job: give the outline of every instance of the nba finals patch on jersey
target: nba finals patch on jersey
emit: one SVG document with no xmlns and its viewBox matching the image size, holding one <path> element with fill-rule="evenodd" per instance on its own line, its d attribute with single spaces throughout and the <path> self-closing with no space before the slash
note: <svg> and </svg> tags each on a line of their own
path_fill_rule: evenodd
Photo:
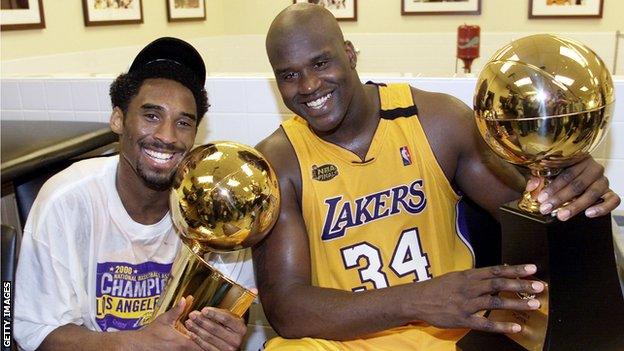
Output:
<svg viewBox="0 0 624 351">
<path fill-rule="evenodd" d="M 332 179 L 338 175 L 338 170 L 336 166 L 331 164 L 327 164 L 319 166 L 312 165 L 312 179 L 319 181 L 327 181 Z"/>
<path fill-rule="evenodd" d="M 157 301 L 169 276 L 172 264 L 163 264 L 152 262 L 147 262 L 135 265 L 123 262 L 104 262 L 97 265 L 96 297 L 97 307 L 96 321 L 102 331 L 125 330 L 135 330 L 140 328 L 146 323 L 153 312 Z"/>
<path fill-rule="evenodd" d="M 410 152 L 407 146 L 404 146 L 400 147 L 400 153 L 403 163 L 404 166 L 407 166 L 412 164 L 412 160 Z"/>
</svg>

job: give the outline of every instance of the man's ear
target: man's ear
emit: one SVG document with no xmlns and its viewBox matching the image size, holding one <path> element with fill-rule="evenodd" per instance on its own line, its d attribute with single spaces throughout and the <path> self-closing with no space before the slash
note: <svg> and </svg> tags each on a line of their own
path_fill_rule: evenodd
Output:
<svg viewBox="0 0 624 351">
<path fill-rule="evenodd" d="M 349 40 L 345 41 L 345 47 L 348 59 L 349 59 L 350 65 L 352 69 L 355 69 L 357 64 L 357 54 L 355 49 L 353 45 Z"/>
<path fill-rule="evenodd" d="M 122 110 L 118 107 L 114 107 L 112 112 L 111 115 L 109 123 L 111 130 L 115 133 L 119 135 L 123 134 L 123 121 L 124 115 Z"/>
</svg>

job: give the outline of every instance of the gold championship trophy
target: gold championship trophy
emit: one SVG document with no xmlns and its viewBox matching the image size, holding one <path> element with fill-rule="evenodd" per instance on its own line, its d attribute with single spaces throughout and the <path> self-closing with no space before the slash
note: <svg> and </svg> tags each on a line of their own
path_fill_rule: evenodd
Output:
<svg viewBox="0 0 624 351">
<path fill-rule="evenodd" d="M 183 243 L 173 263 L 171 273 L 165 289 L 158 302 L 152 319 L 175 306 L 183 297 L 187 298 L 185 310 L 176 323 L 176 328 L 185 334 L 184 322 L 188 317 L 188 312 L 210 306 L 226 309 L 240 317 L 246 312 L 255 298 L 256 294 L 222 274 L 212 265 L 210 256 L 250 247 L 259 242 L 270 231 L 278 216 L 280 205 L 280 193 L 276 174 L 263 156 L 253 148 L 233 142 L 216 142 L 197 147 L 188 154 L 181 163 L 175 176 L 170 197 L 170 206 L 173 222 Z"/>
<path fill-rule="evenodd" d="M 477 81 L 474 105 L 476 122 L 481 135 L 496 154 L 511 163 L 527 167 L 547 185 L 565 168 L 587 157 L 605 136 L 614 108 L 614 94 L 611 76 L 601 59 L 591 50 L 578 42 L 552 35 L 543 34 L 521 38 L 502 48 L 485 65 Z M 536 197 L 541 188 L 531 193 L 524 193 L 521 200 L 501 206 L 502 246 L 502 261 L 507 264 L 536 263 L 539 270 L 533 278 L 543 281 L 546 287 L 544 292 L 534 297 L 541 302 L 539 310 L 525 311 L 493 310 L 488 318 L 495 321 L 515 322 L 523 326 L 520 333 L 505 335 L 472 331 L 457 344 L 461 350 L 624 350 L 624 301 L 616 270 L 610 215 L 590 219 L 580 213 L 564 223 L 551 216 L 541 216 Z M 514 293 L 500 293 L 504 297 L 522 299 L 533 297 Z"/>
</svg>

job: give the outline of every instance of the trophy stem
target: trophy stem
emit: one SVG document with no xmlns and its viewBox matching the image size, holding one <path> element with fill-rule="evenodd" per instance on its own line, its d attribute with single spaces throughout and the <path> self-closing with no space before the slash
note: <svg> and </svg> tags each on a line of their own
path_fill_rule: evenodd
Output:
<svg viewBox="0 0 624 351">
<path fill-rule="evenodd" d="M 540 179 L 540 183 L 537 188 L 530 192 L 524 191 L 521 199 L 519 200 L 518 207 L 522 210 L 528 213 L 535 214 L 540 214 L 539 208 L 541 204 L 537 199 L 538 194 L 546 187 L 548 186 L 560 171 L 559 169 L 541 168 L 543 169 L 531 169 L 531 174 L 536 177 Z"/>
<path fill-rule="evenodd" d="M 533 192 L 524 191 L 522 197 L 518 203 L 518 207 L 522 210 L 529 213 L 536 214 L 540 213 L 539 209 L 540 205 L 536 198 L 533 194 L 537 195 L 534 190 Z"/>
<path fill-rule="evenodd" d="M 188 314 L 194 310 L 200 310 L 204 307 L 211 306 L 228 310 L 239 317 L 243 316 L 255 298 L 256 294 L 226 277 L 195 253 L 186 245 L 181 245 L 180 249 L 172 266 L 172 270 L 164 291 L 158 301 L 151 320 L 175 306 L 182 297 L 186 298 L 186 307 L 176 324 L 176 328 L 184 333 L 185 329 L 183 323 L 188 318 Z"/>
</svg>

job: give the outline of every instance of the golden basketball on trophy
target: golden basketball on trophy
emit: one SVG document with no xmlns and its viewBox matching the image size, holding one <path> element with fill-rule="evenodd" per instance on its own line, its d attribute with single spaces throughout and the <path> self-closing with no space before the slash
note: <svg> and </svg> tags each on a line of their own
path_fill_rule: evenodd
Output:
<svg viewBox="0 0 624 351">
<path fill-rule="evenodd" d="M 234 142 L 216 142 L 200 146 L 191 151 L 182 161 L 175 176 L 170 197 L 170 209 L 174 225 L 183 243 L 172 266 L 171 273 L 163 294 L 159 300 L 152 319 L 173 307 L 181 298 L 191 296 L 179 321 L 187 320 L 189 312 L 210 306 L 226 309 L 240 317 L 245 313 L 257 295 L 218 271 L 208 257 L 214 253 L 225 253 L 250 247 L 262 240 L 269 232 L 277 219 L 280 205 L 279 185 L 276 174 L 265 158 L 254 148 Z M 178 323 L 177 328 L 184 328 L 182 323 Z"/>
<path fill-rule="evenodd" d="M 474 98 L 475 115 L 479 130 L 485 140 L 498 155 L 509 162 L 530 168 L 533 175 L 545 178 L 545 187 L 563 168 L 573 164 L 588 156 L 605 136 L 614 108 L 614 89 L 611 75 L 602 60 L 589 48 L 575 41 L 550 34 L 542 34 L 522 38 L 498 50 L 483 68 L 477 82 L 477 92 Z M 539 213 L 539 204 L 532 194 L 525 193 L 518 207 L 532 213 Z"/>
<path fill-rule="evenodd" d="M 614 109 L 614 88 L 610 72 L 596 53 L 581 43 L 552 34 L 539 34 L 518 39 L 498 50 L 484 66 L 476 82 L 474 101 L 475 119 L 480 134 L 495 153 L 508 162 L 529 168 L 533 175 L 542 178 L 541 187 L 530 193 L 525 192 L 520 200 L 503 205 L 500 209 L 502 259 L 505 264 L 535 263 L 539 269 L 531 279 L 541 280 L 545 286 L 544 292 L 535 296 L 540 302 L 540 308 L 532 311 L 493 310 L 487 317 L 493 321 L 518 323 L 523 328 L 519 333 L 504 335 L 472 331 L 457 344 L 461 350 L 624 350 L 624 303 L 615 264 L 610 214 L 592 219 L 580 214 L 565 221 L 540 214 L 537 194 L 564 169 L 584 159 L 605 137 Z M 501 297 L 524 299 L 530 296 L 503 292 Z"/>
</svg>

